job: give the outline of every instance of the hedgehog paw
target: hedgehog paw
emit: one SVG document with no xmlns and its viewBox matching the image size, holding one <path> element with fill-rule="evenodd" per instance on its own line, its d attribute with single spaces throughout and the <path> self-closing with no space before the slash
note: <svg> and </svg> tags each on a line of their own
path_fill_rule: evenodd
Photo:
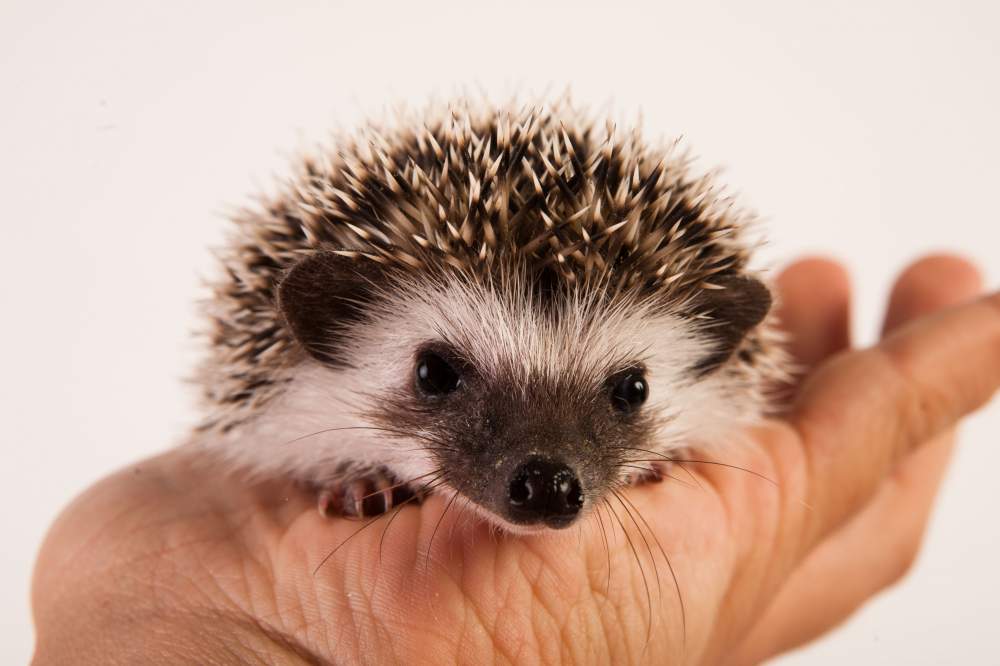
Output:
<svg viewBox="0 0 1000 666">
<path fill-rule="evenodd" d="M 627 474 L 625 478 L 626 482 L 631 485 L 643 485 L 649 483 L 660 483 L 667 474 L 668 463 L 653 462 L 649 464 L 649 468 L 641 470 L 634 470 Z"/>
<path fill-rule="evenodd" d="M 360 519 L 376 517 L 413 500 L 416 495 L 408 485 L 394 482 L 389 476 L 382 472 L 373 472 L 371 474 L 346 480 L 321 487 L 318 494 L 318 511 L 325 517 L 342 517 Z"/>
</svg>

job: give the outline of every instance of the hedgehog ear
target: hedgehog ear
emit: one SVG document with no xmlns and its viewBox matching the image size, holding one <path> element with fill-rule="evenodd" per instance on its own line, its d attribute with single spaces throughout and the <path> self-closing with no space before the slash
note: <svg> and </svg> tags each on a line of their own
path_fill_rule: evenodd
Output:
<svg viewBox="0 0 1000 666">
<path fill-rule="evenodd" d="M 715 347 L 708 357 L 700 361 L 694 368 L 700 374 L 706 374 L 716 369 L 729 359 L 749 331 L 763 320 L 772 307 L 771 291 L 760 281 L 750 276 L 734 275 L 713 278 L 711 282 L 722 289 L 703 289 L 694 305 L 699 312 L 704 312 L 710 322 L 703 331 L 714 340 Z"/>
<path fill-rule="evenodd" d="M 348 257 L 329 251 L 320 251 L 306 257 L 291 267 L 277 286 L 277 307 L 297 342 L 313 357 L 327 364 L 342 365 L 347 361 L 341 354 L 340 340 L 347 327 L 364 319 L 366 306 L 375 299 L 383 272 L 380 265 L 368 259 Z"/>
</svg>

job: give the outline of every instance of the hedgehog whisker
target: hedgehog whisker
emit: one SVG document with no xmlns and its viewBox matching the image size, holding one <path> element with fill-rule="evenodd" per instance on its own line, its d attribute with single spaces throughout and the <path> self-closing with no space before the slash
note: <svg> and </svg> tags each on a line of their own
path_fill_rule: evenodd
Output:
<svg viewBox="0 0 1000 666">
<path fill-rule="evenodd" d="M 456 447 L 443 444 L 440 443 L 428 438 L 427 441 L 433 444 L 434 450 L 453 452 L 461 452 L 461 450 Z M 428 447 L 412 447 L 414 448 L 401 449 L 400 452 L 408 453 L 413 452 L 424 452 L 428 451 Z"/>
<path fill-rule="evenodd" d="M 683 465 L 679 464 L 676 466 L 687 475 L 697 487 L 703 491 L 706 489 L 704 487 L 695 475 Z M 670 478 L 675 478 L 671 476 Z"/>
<path fill-rule="evenodd" d="M 626 540 L 631 550 L 636 563 L 638 566 L 643 583 L 647 602 L 647 644 L 651 635 L 652 613 L 652 602 L 648 579 L 637 550 L 623 522 L 618 514 L 606 498 L 606 502 L 611 514 L 619 525 Z M 617 492 L 612 490 L 613 495 Z"/>
<path fill-rule="evenodd" d="M 301 441 L 307 439 L 332 432 L 360 430 L 381 430 L 378 428 L 367 426 L 345 426 L 343 427 L 332 427 L 323 429 L 296 437 L 283 443 L 282 446 L 287 446 Z"/>
<path fill-rule="evenodd" d="M 656 544 L 663 558 L 667 565 L 672 578 L 677 595 L 681 613 L 682 627 L 682 646 L 686 644 L 686 611 L 681 590 L 676 573 L 666 552 L 654 531 L 637 507 L 624 493 L 618 498 L 629 504 L 635 512 Z"/>
<path fill-rule="evenodd" d="M 446 515 L 452 507 L 459 495 L 459 493 L 456 489 L 453 493 L 451 498 L 446 505 L 439 518 L 431 535 L 431 537 L 428 543 L 424 564 L 425 576 L 429 569 L 429 561 L 432 550 L 432 546 L 437 532 L 441 525 Z"/>
<path fill-rule="evenodd" d="M 664 474 L 663 476 L 669 479 L 686 487 L 696 489 L 704 489 L 691 483 L 682 480 L 677 477 L 670 474 Z"/>
<path fill-rule="evenodd" d="M 625 510 L 625 514 L 628 516 L 646 547 L 646 552 L 649 556 L 649 560 L 653 567 L 653 576 L 656 580 L 656 591 L 662 600 L 663 589 L 663 585 L 660 581 L 660 571 L 656 564 L 656 559 L 653 555 L 653 551 L 646 536 L 631 510 L 629 510 L 629 506 L 636 506 L 629 502 L 628 506 L 622 498 L 621 493 L 616 490 L 612 489 L 611 494 Z M 647 529 L 649 529 L 649 524 L 643 521 Z"/>
<path fill-rule="evenodd" d="M 377 426 L 344 426 L 340 427 L 333 427 L 320 430 L 297 437 L 284 443 L 284 447 L 309 438 L 332 432 L 343 431 L 350 431 L 363 430 L 384 432 L 402 437 L 411 437 L 425 441 L 439 448 L 448 448 L 447 446 L 430 437 L 417 432 L 410 432 Z"/>
<path fill-rule="evenodd" d="M 595 509 L 594 514 L 601 533 L 603 543 L 606 554 L 607 566 L 607 576 L 605 592 L 605 599 L 608 599 L 610 591 L 610 583 L 612 566 L 611 561 L 610 545 L 603 517 L 600 510 L 603 507 L 599 504 Z M 607 498 L 603 501 L 607 502 Z"/>
<path fill-rule="evenodd" d="M 641 462 L 653 462 L 664 461 L 674 463 L 703 464 L 720 466 L 745 472 L 768 482 L 777 487 L 781 485 L 775 480 L 765 475 L 750 469 L 736 465 L 717 461 L 698 459 L 689 459 L 673 458 L 663 454 L 654 451 L 633 447 L 620 447 L 624 450 L 629 450 L 641 452 L 659 457 L 651 459 L 645 458 L 631 459 L 626 462 L 630 463 Z"/>
<path fill-rule="evenodd" d="M 456 509 L 458 516 L 453 520 L 449 530 L 449 541 L 453 538 L 455 528 L 459 521 L 465 517 L 471 504 L 470 497 L 462 496 L 463 503 Z"/>
</svg>

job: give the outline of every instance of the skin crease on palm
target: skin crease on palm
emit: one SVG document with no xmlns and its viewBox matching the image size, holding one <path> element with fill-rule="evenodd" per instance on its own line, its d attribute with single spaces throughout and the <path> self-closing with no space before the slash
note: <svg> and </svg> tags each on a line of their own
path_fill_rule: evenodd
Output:
<svg viewBox="0 0 1000 666">
<path fill-rule="evenodd" d="M 434 496 L 421 506 L 411 506 L 356 533 L 361 522 L 321 518 L 310 496 L 292 485 L 248 485 L 225 477 L 179 450 L 133 465 L 104 480 L 73 501 L 51 529 L 37 562 L 33 590 L 38 663 L 313 663 L 757 663 L 827 632 L 906 571 L 916 554 L 953 444 L 952 430 L 960 418 L 986 403 L 1000 384 L 1000 295 L 981 297 L 977 270 L 959 258 L 935 255 L 905 269 L 888 300 L 884 339 L 872 349 L 852 350 L 848 334 L 850 293 L 845 271 L 830 261 L 809 258 L 787 268 L 778 281 L 783 318 L 804 376 L 781 417 L 762 424 L 718 460 L 751 470 L 774 481 L 726 467 L 691 463 L 665 482 L 627 489 L 626 501 L 573 529 L 541 536 L 500 536 L 456 505 L 441 518 L 450 497 Z"/>
</svg>

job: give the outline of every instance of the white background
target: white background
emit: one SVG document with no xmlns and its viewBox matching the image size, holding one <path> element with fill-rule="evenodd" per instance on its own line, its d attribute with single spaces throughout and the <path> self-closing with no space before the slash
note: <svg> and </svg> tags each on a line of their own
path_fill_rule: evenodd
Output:
<svg viewBox="0 0 1000 666">
<path fill-rule="evenodd" d="M 696 1 L 651 4 L 510 2 L 499 4 L 229 2 L 3 2 L 0 15 L 0 429 L 4 457 L 0 504 L 4 539 L 0 554 L 0 663 L 24 663 L 33 645 L 28 598 L 31 563 L 48 523 L 77 492 L 114 468 L 177 442 L 194 416 L 189 391 L 181 382 L 198 354 L 190 335 L 200 278 L 214 269 L 207 247 L 220 241 L 226 209 L 271 184 L 293 152 L 392 100 L 415 101 L 479 85 L 493 94 L 571 84 L 578 98 L 630 114 L 641 108 L 650 134 L 682 135 L 707 166 L 726 165 L 725 180 L 765 217 L 772 240 L 766 257 L 779 263 L 806 251 L 830 254 L 850 265 L 858 292 L 857 334 L 871 341 L 887 286 L 904 263 L 933 248 L 960 251 L 976 259 L 994 288 L 1000 278 L 1000 219 L 996 193 L 1000 177 L 1000 12 L 996 3 L 724 3 Z M 1000 405 L 995 404 L 966 423 L 964 442 L 943 491 L 922 557 L 907 582 L 872 602 L 844 628 L 784 664 L 898 663 L 1000 663 L 996 634 L 1000 611 L 1000 491 Z"/>
</svg>

